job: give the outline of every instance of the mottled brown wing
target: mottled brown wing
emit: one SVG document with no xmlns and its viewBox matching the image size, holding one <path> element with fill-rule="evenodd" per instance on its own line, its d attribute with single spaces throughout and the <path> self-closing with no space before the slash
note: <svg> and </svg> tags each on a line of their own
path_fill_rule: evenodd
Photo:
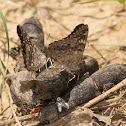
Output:
<svg viewBox="0 0 126 126">
<path fill-rule="evenodd" d="M 46 57 L 45 54 L 40 51 L 38 47 L 37 49 L 37 47 L 28 36 L 24 30 L 23 30 L 21 26 L 17 26 L 17 33 L 21 41 L 21 43 L 23 51 L 22 50 L 24 61 L 25 67 L 30 71 L 36 71 L 41 68 L 41 67 L 45 65 L 46 61 Z"/>
<path fill-rule="evenodd" d="M 52 56 L 56 59 L 61 63 L 65 64 L 67 60 L 69 60 L 77 56 L 82 55 L 85 48 L 86 43 L 88 35 L 88 25 L 80 24 L 77 26 L 76 26 L 72 33 L 69 35 L 67 36 L 69 37 L 63 38 L 64 39 L 57 41 L 52 42 L 54 43 L 49 44 L 48 49 Z"/>
</svg>

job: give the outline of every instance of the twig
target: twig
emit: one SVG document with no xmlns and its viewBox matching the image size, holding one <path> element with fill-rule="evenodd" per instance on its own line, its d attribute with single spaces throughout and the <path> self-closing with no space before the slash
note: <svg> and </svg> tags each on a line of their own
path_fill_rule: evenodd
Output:
<svg viewBox="0 0 126 126">
<path fill-rule="evenodd" d="M 121 88 L 126 86 L 126 78 L 112 88 L 107 91 L 99 96 L 98 96 L 95 98 L 91 100 L 82 107 L 86 108 L 89 108 L 95 104 L 103 100 L 108 97 L 113 93 Z"/>
<path fill-rule="evenodd" d="M 96 2 L 96 0 L 87 0 L 85 1 L 73 0 L 71 4 L 85 4 L 89 3 Z"/>
<path fill-rule="evenodd" d="M 110 116 L 109 114 L 109 119 L 106 124 L 105 126 L 110 126 L 111 122 L 112 114 L 114 110 L 114 107 L 111 111 Z"/>
<path fill-rule="evenodd" d="M 3 126 L 8 125 L 12 123 L 15 123 L 16 122 L 14 118 L 13 119 L 2 121 L 0 122 L 0 126 Z M 18 118 L 19 121 L 23 121 L 28 120 L 34 118 L 30 115 L 31 114 L 19 117 Z M 34 117 L 35 117 L 39 114 L 37 112 Z"/>
<path fill-rule="evenodd" d="M 10 108 L 10 106 L 7 107 L 7 108 L 3 110 L 0 114 L 0 116 L 3 115 L 3 114 L 6 110 Z"/>
<path fill-rule="evenodd" d="M 9 74 L 11 72 L 6 68 L 6 67 L 0 57 L 0 62 L 4 70 L 6 70 L 7 69 L 7 74 Z"/>
<path fill-rule="evenodd" d="M 120 103 L 115 103 L 117 104 L 108 105 L 95 107 L 90 108 L 91 110 L 96 111 L 102 110 L 110 107 L 118 107 L 123 105 Z"/>
<path fill-rule="evenodd" d="M 126 47 L 126 45 L 122 44 L 106 44 L 102 43 L 100 44 L 96 43 L 98 44 L 93 43 L 92 45 L 100 47 L 104 47 L 102 46 L 107 47 L 120 47 L 121 46 Z M 93 41 L 97 39 L 91 39 L 87 41 Z"/>
<path fill-rule="evenodd" d="M 120 119 L 116 125 L 116 126 L 120 126 L 121 122 L 123 119 Z"/>
</svg>

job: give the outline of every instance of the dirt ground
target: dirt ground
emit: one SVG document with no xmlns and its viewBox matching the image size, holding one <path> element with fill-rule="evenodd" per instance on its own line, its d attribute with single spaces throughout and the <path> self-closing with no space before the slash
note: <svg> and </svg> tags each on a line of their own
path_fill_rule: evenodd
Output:
<svg viewBox="0 0 126 126">
<path fill-rule="evenodd" d="M 10 48 L 11 48 L 20 44 L 20 42 L 16 32 L 16 25 L 24 23 L 25 19 L 29 18 L 33 16 L 37 17 L 40 21 L 42 23 L 45 37 L 45 46 L 48 46 L 48 44 L 56 40 L 62 39 L 62 38 L 67 36 L 74 28 L 77 25 L 81 23 L 88 24 L 89 28 L 89 33 L 88 42 L 84 54 L 94 57 L 98 62 L 101 68 L 108 63 L 114 63 L 112 62 L 121 63 L 126 63 L 126 13 L 123 9 L 122 5 L 117 2 L 97 2 L 82 4 L 84 3 L 72 3 L 72 0 L 34 0 L 4 0 L 0 2 L 0 7 L 5 17 L 9 33 L 10 44 Z M 0 57 L 6 67 L 7 59 L 7 48 L 6 37 L 2 20 L 0 20 Z M 0 119 L 8 119 L 12 117 L 10 110 L 10 108 L 8 109 L 9 104 L 5 89 L 3 89 L 2 96 L 0 102 L 0 113 L 6 110 L 5 112 L 0 115 Z M 10 73 L 14 73 L 13 69 L 16 62 L 17 61 L 10 57 L 9 62 L 8 68 Z M 2 81 L 2 77 L 0 74 L 0 82 Z"/>
</svg>

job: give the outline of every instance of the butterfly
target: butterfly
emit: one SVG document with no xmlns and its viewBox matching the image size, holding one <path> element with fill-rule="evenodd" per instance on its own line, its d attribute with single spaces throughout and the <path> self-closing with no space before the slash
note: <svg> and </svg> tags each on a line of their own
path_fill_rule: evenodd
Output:
<svg viewBox="0 0 126 126">
<path fill-rule="evenodd" d="M 66 67 L 64 68 L 68 68 L 70 72 L 71 73 L 75 73 L 73 72 L 80 69 L 80 64 L 84 62 L 82 58 L 81 57 L 83 54 L 87 40 L 88 34 L 88 25 L 86 24 L 78 24 L 80 25 L 76 26 L 72 33 L 66 37 L 61 40 L 57 41 L 53 41 L 55 42 L 49 44 L 48 49 L 54 59 L 55 59 L 60 63 Z"/>
<path fill-rule="evenodd" d="M 34 42 L 27 34 L 23 29 L 22 27 L 18 25 L 17 28 L 17 33 L 20 39 L 22 48 L 22 52 L 24 60 L 25 68 L 30 71 L 36 71 L 40 69 L 42 67 L 47 63 L 46 60 L 46 56 L 44 52 L 43 54 L 39 48 L 38 48 Z"/>
</svg>

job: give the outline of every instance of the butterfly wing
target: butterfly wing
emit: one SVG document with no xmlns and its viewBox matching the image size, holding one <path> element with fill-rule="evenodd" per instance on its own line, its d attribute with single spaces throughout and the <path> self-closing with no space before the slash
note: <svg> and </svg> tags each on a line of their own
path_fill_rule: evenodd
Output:
<svg viewBox="0 0 126 126">
<path fill-rule="evenodd" d="M 35 71 L 42 67 L 45 63 L 46 65 L 46 58 L 45 54 L 40 51 L 34 43 L 29 37 L 25 31 L 23 30 L 21 26 L 17 26 L 17 33 L 21 41 L 21 44 L 23 51 L 22 50 L 24 61 L 25 67 L 30 71 Z"/>
<path fill-rule="evenodd" d="M 73 57 L 73 56 L 77 56 L 81 54 L 83 54 L 83 52 L 85 48 L 86 43 L 88 35 L 88 25 L 80 24 L 79 24 L 70 35 L 67 36 L 69 37 L 63 38 L 64 39 L 58 41 L 54 41 L 54 42 L 49 44 L 48 49 L 50 53 L 51 53 L 54 58 L 62 62 L 63 62 Z"/>
<path fill-rule="evenodd" d="M 83 54 L 87 40 L 88 34 L 88 25 L 80 24 L 77 26 L 76 26 L 72 33 L 69 35 L 67 36 L 69 37 L 63 38 L 64 39 L 57 41 L 52 42 L 54 43 L 49 44 L 48 49 L 52 56 L 60 62 L 64 67 L 68 68 L 70 73 L 73 71 L 79 70 L 80 68 L 80 64 L 83 64 L 84 61 L 83 60 L 81 57 Z"/>
</svg>

